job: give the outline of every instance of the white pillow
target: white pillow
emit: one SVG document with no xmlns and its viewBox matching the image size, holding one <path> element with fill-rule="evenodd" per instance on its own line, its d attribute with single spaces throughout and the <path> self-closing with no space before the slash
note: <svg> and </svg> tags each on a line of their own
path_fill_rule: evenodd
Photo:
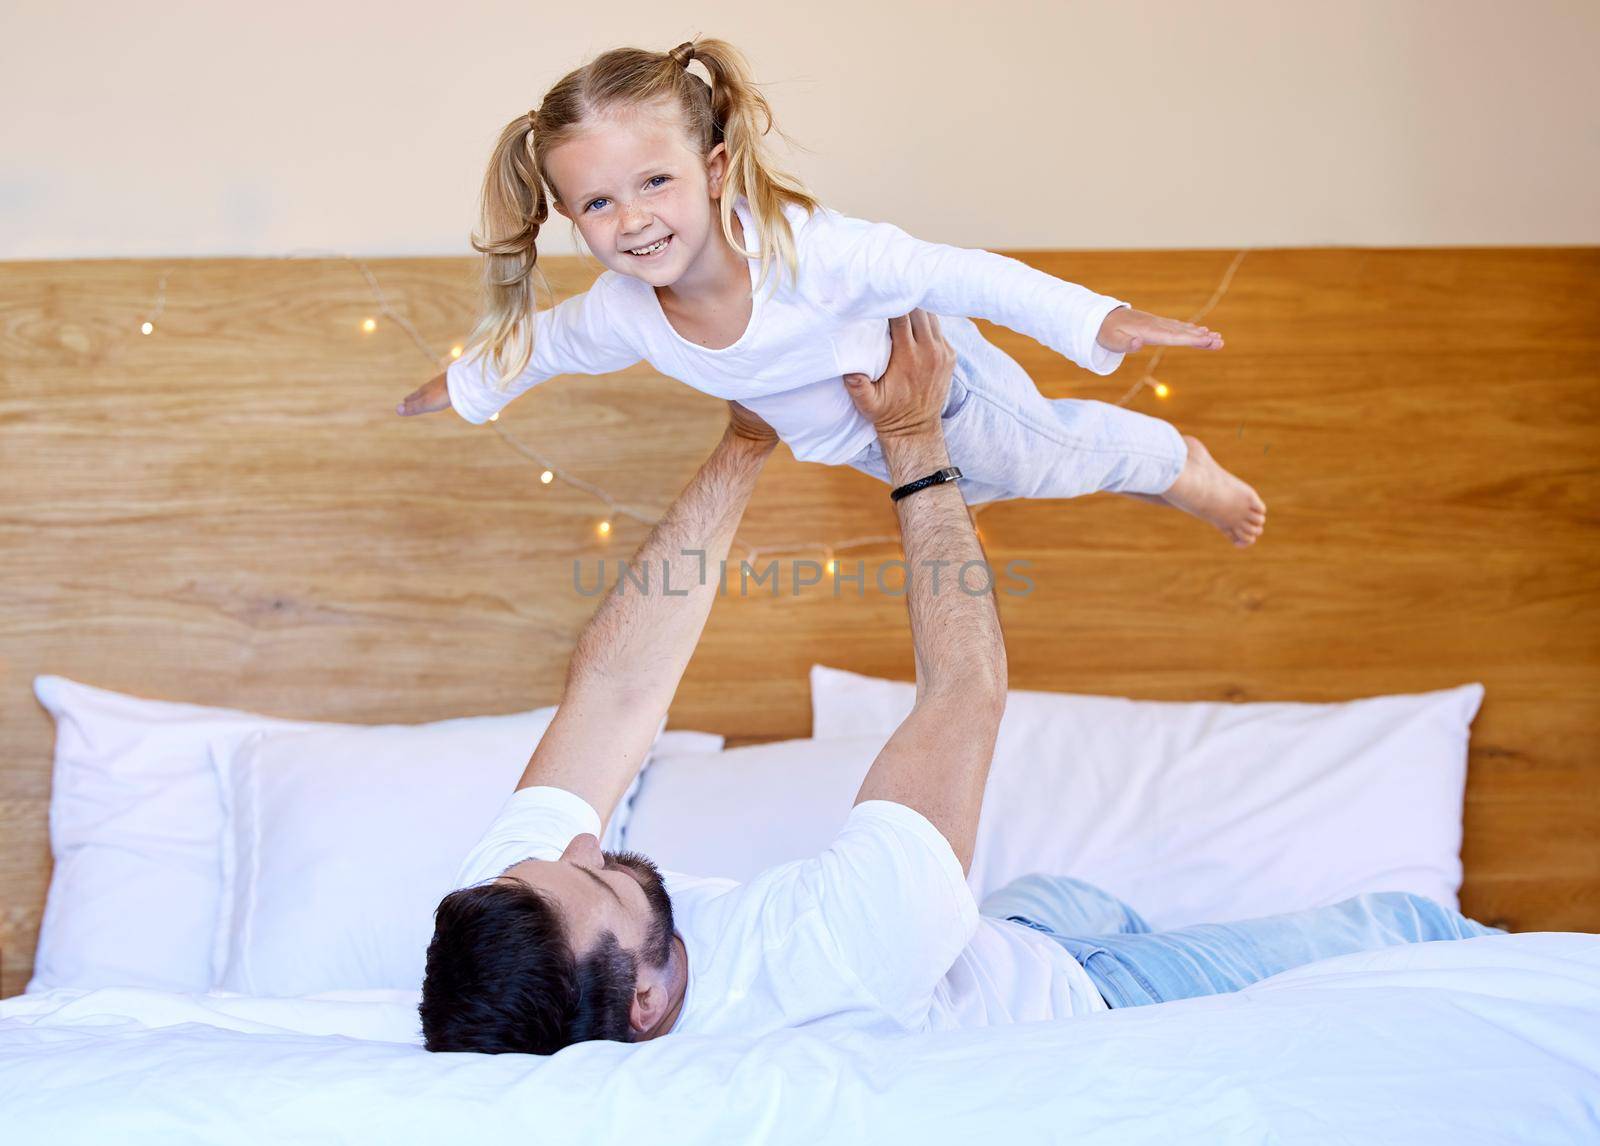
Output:
<svg viewBox="0 0 1600 1146">
<path fill-rule="evenodd" d="M 33 681 L 36 695 L 57 727 L 50 812 L 50 836 L 54 863 L 29 990 L 126 986 L 181 992 L 205 992 L 217 983 L 222 967 L 212 965 L 222 891 L 223 801 L 211 755 L 229 756 L 253 732 L 361 727 L 284 720 L 241 711 L 138 698 L 44 674 Z M 699 733 L 671 732 L 657 743 L 677 750 L 720 749 L 722 739 Z M 609 824 L 603 846 L 617 850 L 636 783 Z"/>
<path fill-rule="evenodd" d="M 420 988 L 435 905 L 451 888 L 460 863 L 504 804 L 555 711 L 549 708 L 512 716 L 484 717 L 417 726 L 354 727 L 254 734 L 230 755 L 217 754 L 228 813 L 223 904 L 215 934 L 221 989 L 254 995 L 291 996 L 335 990 Z M 658 742 L 662 749 L 717 750 L 722 738 L 699 733 L 665 733 Z M 606 847 L 618 846 L 634 788 L 630 789 L 603 838 Z"/>
<path fill-rule="evenodd" d="M 1032 870 L 1076 876 L 1120 896 L 1157 928 L 1247 918 L 1327 904 L 1367 891 L 1406 890 L 1455 908 L 1461 877 L 1459 850 L 1469 728 L 1483 697 L 1482 685 L 1472 684 L 1435 692 L 1370 698 L 1343 703 L 1172 703 L 1022 691 L 1009 692 L 985 799 L 969 883 L 979 897 Z M 915 686 L 814 666 L 811 675 L 815 737 L 887 736 L 912 708 Z"/>
<path fill-rule="evenodd" d="M 224 816 L 208 753 L 213 744 L 227 747 L 264 728 L 293 729 L 304 725 L 238 711 L 141 699 L 46 675 L 34 679 L 36 697 L 57 723 L 49 829 L 54 864 L 29 990 L 128 986 L 180 992 L 203 992 L 212 986 L 211 940 L 220 901 L 219 840 Z"/>
<path fill-rule="evenodd" d="M 641 784 L 624 838 L 626 847 L 649 857 L 665 870 L 699 876 L 720 876 L 745 881 L 778 864 L 819 854 L 832 843 L 855 801 L 860 785 L 887 737 L 883 734 L 827 740 L 804 739 L 760 744 L 709 754 L 679 755 L 659 753 Z"/>
</svg>

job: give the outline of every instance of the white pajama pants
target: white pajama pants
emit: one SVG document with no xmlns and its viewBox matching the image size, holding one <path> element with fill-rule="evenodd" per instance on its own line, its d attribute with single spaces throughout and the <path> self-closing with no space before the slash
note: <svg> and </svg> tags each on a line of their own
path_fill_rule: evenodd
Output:
<svg viewBox="0 0 1600 1146">
<path fill-rule="evenodd" d="M 951 462 L 964 472 L 960 486 L 968 504 L 1015 498 L 1071 498 L 1102 491 L 1161 494 L 1178 478 L 1187 458 L 1187 447 L 1174 427 L 1158 419 L 1096 400 L 1046 399 L 1018 363 L 988 341 L 969 318 L 939 316 L 942 334 L 958 354 L 942 426 Z M 846 463 L 887 483 L 890 478 L 880 445 L 876 439 Z"/>
</svg>

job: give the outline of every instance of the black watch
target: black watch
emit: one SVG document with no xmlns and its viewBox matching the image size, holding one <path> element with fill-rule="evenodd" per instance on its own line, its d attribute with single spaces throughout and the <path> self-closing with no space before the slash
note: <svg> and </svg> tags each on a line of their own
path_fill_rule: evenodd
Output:
<svg viewBox="0 0 1600 1146">
<path fill-rule="evenodd" d="M 890 494 L 891 500 L 896 502 L 925 488 L 958 480 L 963 476 L 959 467 L 949 466 L 936 471 L 924 477 L 893 489 Z"/>
</svg>

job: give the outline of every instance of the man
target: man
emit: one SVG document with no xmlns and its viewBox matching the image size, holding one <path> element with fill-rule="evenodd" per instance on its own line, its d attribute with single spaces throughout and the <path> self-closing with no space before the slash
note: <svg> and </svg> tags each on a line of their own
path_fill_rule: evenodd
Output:
<svg viewBox="0 0 1600 1146">
<path fill-rule="evenodd" d="M 420 1010 L 428 1049 L 547 1053 L 586 1039 L 641 1041 L 672 1033 L 759 1034 L 800 1025 L 900 1031 L 1046 1019 L 1226 990 L 1317 958 L 1391 943 L 1484 934 L 1487 930 L 1414 896 L 1373 896 L 1298 915 L 1154 935 L 1128 907 L 1090 886 L 1059 877 L 1028 876 L 995 893 L 981 914 L 965 881 L 1007 686 L 1006 656 L 992 592 L 972 596 L 953 574 L 983 556 L 945 452 L 940 423 L 955 357 L 930 316 L 917 313 L 891 322 L 893 356 L 882 379 L 846 378 L 852 400 L 875 424 L 902 531 L 917 679 L 917 703 L 874 762 L 834 843 L 822 855 L 772 868 L 747 884 L 659 873 L 646 857 L 599 850 L 601 828 L 644 761 L 704 625 L 736 527 L 776 438 L 767 426 L 735 405 L 724 438 L 641 547 L 635 561 L 650 571 L 652 592 L 608 595 L 577 642 L 559 709 L 504 810 L 462 867 L 459 885 L 438 907 Z"/>
</svg>

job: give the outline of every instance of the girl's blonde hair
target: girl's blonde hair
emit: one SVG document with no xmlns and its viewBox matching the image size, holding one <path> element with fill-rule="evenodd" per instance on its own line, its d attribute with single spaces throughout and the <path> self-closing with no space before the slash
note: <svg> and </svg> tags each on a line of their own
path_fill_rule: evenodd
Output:
<svg viewBox="0 0 1600 1146">
<path fill-rule="evenodd" d="M 793 278 L 798 274 L 795 243 L 783 206 L 796 203 L 811 213 L 820 205 L 793 176 L 774 168 L 763 139 L 775 127 L 770 106 L 751 78 L 747 61 L 733 45 L 718 39 L 696 39 L 662 54 L 629 47 L 610 51 L 563 77 L 533 110 L 508 123 L 495 146 L 482 189 L 480 235 L 473 235 L 473 247 L 484 255 L 484 312 L 463 353 L 484 348 L 503 383 L 525 369 L 532 355 L 536 241 L 555 193 L 545 165 L 550 151 L 578 134 L 593 116 L 655 105 L 676 111 L 703 158 L 719 143 L 726 143 L 727 159 L 719 207 L 722 232 L 730 244 L 747 258 L 756 256 L 734 240 L 733 204 L 740 197 L 746 198 L 760 240 L 758 291 L 781 262 Z M 711 77 L 710 85 L 687 69 L 691 61 L 700 60 Z"/>
</svg>

